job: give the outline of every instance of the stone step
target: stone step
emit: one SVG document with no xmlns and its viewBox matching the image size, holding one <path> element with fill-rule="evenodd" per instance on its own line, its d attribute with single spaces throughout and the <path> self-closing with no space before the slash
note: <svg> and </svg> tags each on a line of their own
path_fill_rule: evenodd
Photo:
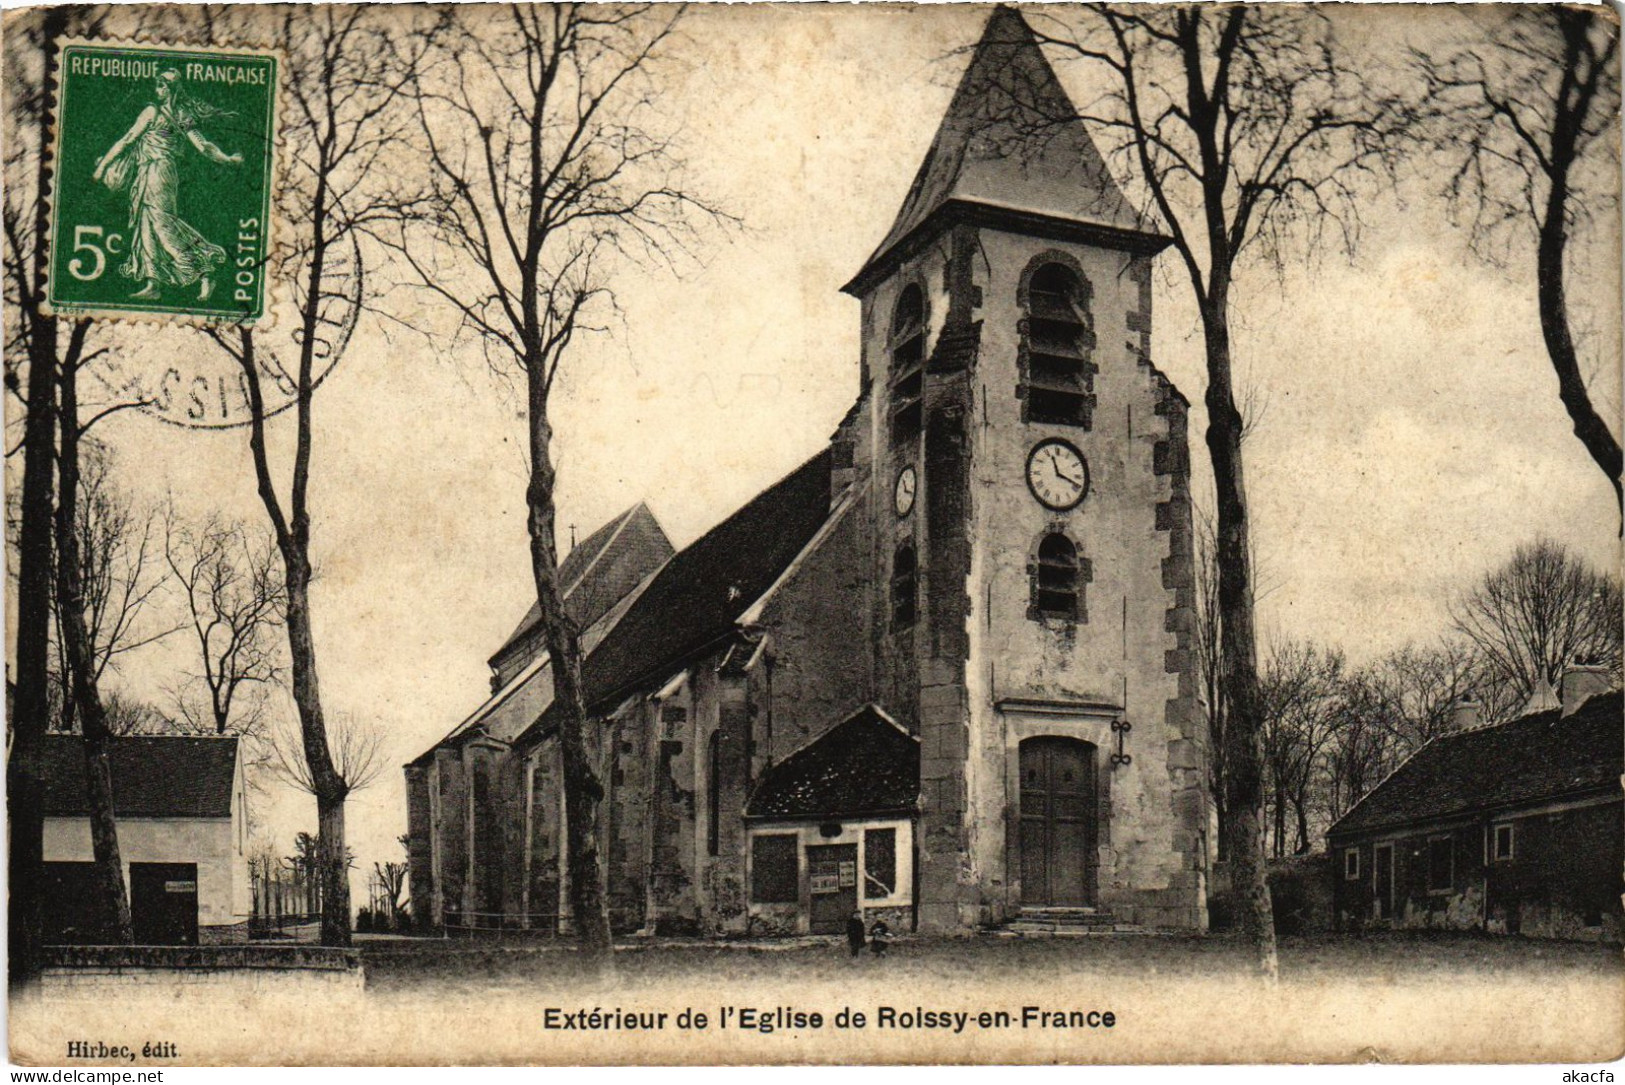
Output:
<svg viewBox="0 0 1625 1085">
<path fill-rule="evenodd" d="M 1120 923 L 1112 913 L 1093 908 L 1067 907 L 1024 907 L 1018 916 L 1005 924 L 1003 930 L 1011 935 L 1085 935 L 1137 930 L 1133 925 Z"/>
</svg>

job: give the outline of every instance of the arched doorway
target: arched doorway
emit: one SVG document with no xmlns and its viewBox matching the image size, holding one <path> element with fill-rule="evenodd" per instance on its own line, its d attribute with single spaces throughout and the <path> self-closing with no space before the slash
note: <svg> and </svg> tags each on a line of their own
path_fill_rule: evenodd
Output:
<svg viewBox="0 0 1625 1085">
<path fill-rule="evenodd" d="M 1069 738 L 1049 736 L 1024 740 L 1020 745 L 1020 830 L 1022 903 L 1026 906 L 1081 907 L 1094 905 L 1097 822 L 1096 748 L 1092 744 Z"/>
</svg>

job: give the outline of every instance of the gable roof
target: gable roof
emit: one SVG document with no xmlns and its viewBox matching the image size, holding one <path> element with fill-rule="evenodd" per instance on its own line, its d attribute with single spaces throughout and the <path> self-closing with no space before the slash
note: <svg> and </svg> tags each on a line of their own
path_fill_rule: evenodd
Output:
<svg viewBox="0 0 1625 1085">
<path fill-rule="evenodd" d="M 1337 835 L 1474 812 L 1571 797 L 1599 790 L 1617 791 L 1625 763 L 1625 722 L 1620 691 L 1594 696 L 1568 718 L 1560 718 L 1560 708 L 1536 712 L 1502 724 L 1437 737 L 1420 749 L 1333 825 L 1327 834 Z"/>
<path fill-rule="evenodd" d="M 645 503 L 639 502 L 600 527 L 574 547 L 559 565 L 557 579 L 563 587 L 566 608 L 582 630 L 591 625 L 618 602 L 621 597 L 608 585 L 599 586 L 591 577 L 597 565 L 620 536 L 634 534 L 647 546 L 658 552 L 653 557 L 655 565 L 671 556 L 673 549 L 664 532 Z M 492 667 L 540 625 L 541 616 L 539 604 L 533 600 L 523 618 L 489 661 Z"/>
<path fill-rule="evenodd" d="M 1111 177 L 1105 162 L 1021 13 L 1002 4 L 994 10 L 890 230 L 854 280 L 854 284 L 938 210 L 954 200 L 1055 217 L 1132 234 L 1150 234 Z"/>
<path fill-rule="evenodd" d="M 127 736 L 111 739 L 110 750 L 115 816 L 135 818 L 230 818 L 238 743 L 236 736 Z M 47 734 L 42 751 L 43 812 L 52 818 L 89 815 L 83 740 L 78 734 Z"/>
<path fill-rule="evenodd" d="M 809 819 L 908 814 L 916 812 L 920 785 L 920 742 L 871 703 L 765 772 L 746 805 L 747 819 Z"/>
<path fill-rule="evenodd" d="M 595 714 L 607 710 L 633 690 L 665 678 L 678 667 L 736 632 L 738 617 L 774 584 L 830 515 L 831 454 L 827 447 L 669 560 L 642 591 L 623 616 L 585 660 L 582 673 L 588 711 Z M 552 705 L 520 740 L 540 735 L 557 721 Z"/>
</svg>

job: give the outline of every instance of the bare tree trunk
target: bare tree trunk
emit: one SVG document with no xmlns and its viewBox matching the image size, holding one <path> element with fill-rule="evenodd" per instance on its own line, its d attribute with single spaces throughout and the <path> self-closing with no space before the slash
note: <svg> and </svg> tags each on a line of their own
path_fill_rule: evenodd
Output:
<svg viewBox="0 0 1625 1085">
<path fill-rule="evenodd" d="M 239 357 L 250 399 L 250 448 L 255 468 L 258 492 L 270 520 L 283 561 L 292 692 L 300 719 L 302 744 L 311 786 L 318 807 L 318 869 L 311 880 L 321 886 L 322 945 L 347 946 L 351 944 L 348 880 L 346 874 L 343 805 L 350 787 L 334 766 L 320 694 L 314 638 L 310 618 L 309 591 L 312 569 L 309 557 L 309 520 L 305 505 L 311 440 L 309 345 L 315 336 L 307 334 L 302 345 L 300 391 L 297 406 L 298 444 L 294 470 L 291 520 L 285 518 L 272 481 L 265 441 L 265 410 L 252 329 L 241 328 Z M 307 310 L 305 326 L 308 334 L 315 321 Z M 312 279 L 319 283 L 319 261 Z"/>
<path fill-rule="evenodd" d="M 1226 291 L 1222 288 L 1203 302 L 1208 378 L 1206 401 L 1209 423 L 1206 436 L 1216 487 L 1217 522 L 1216 539 L 1224 682 L 1228 710 L 1225 751 L 1228 858 L 1233 870 L 1233 887 L 1246 900 L 1241 912 L 1243 932 L 1255 943 L 1259 971 L 1272 982 L 1277 974 L 1277 951 L 1264 851 L 1262 716 L 1258 678 L 1248 513 L 1242 469 L 1241 445 L 1243 421 L 1233 399 Z"/>
<path fill-rule="evenodd" d="M 1304 795 L 1299 795 L 1294 800 L 1297 837 L 1294 849 L 1294 854 L 1301 855 L 1307 854 L 1310 850 L 1310 833 L 1306 808 L 1308 798 Z"/>
<path fill-rule="evenodd" d="M 318 842 L 311 880 L 320 892 L 321 944 L 331 946 L 351 945 L 350 899 L 347 873 L 344 806 L 349 788 L 334 766 L 326 738 L 327 732 L 319 688 L 314 640 L 311 627 L 308 588 L 311 570 L 304 548 L 296 539 L 284 551 L 287 582 L 287 616 L 293 695 L 300 716 L 303 747 L 318 812 Z"/>
<path fill-rule="evenodd" d="M 323 945 L 351 945 L 349 884 L 345 850 L 345 799 L 342 795 L 336 800 L 318 794 L 318 830 L 317 855 L 319 890 L 321 905 L 321 939 Z"/>
<path fill-rule="evenodd" d="M 51 164 L 42 153 L 36 165 L 33 296 L 21 299 L 25 308 L 18 318 L 29 323 L 29 368 L 18 550 L 18 581 L 15 701 L 11 706 L 11 747 L 7 762 L 9 982 L 15 985 L 36 977 L 41 966 L 43 858 L 43 794 L 40 763 L 44 736 L 49 726 L 49 650 L 52 615 L 53 503 L 52 489 L 56 455 L 58 322 L 38 312 L 43 298 L 45 255 L 43 240 L 50 226 L 46 192 Z M 69 8 L 49 7 L 44 10 L 41 40 L 48 55 L 67 28 Z M 69 338 L 69 351 L 76 354 L 87 326 L 78 322 Z M 43 115 L 36 119 L 43 131 Z"/>
<path fill-rule="evenodd" d="M 1567 208 L 1569 191 L 1568 166 L 1574 160 L 1578 118 L 1560 109 L 1553 137 L 1552 167 L 1544 217 L 1540 223 L 1537 256 L 1538 305 L 1543 338 L 1558 379 L 1560 398 L 1571 420 L 1574 434 L 1611 482 L 1625 518 L 1625 490 L 1621 489 L 1625 463 L 1620 444 L 1592 405 L 1576 354 L 1568 320 L 1564 278 L 1565 253 L 1569 226 Z M 1565 83 L 1572 78 L 1576 34 L 1583 43 L 1590 12 L 1559 12 L 1570 62 L 1565 73 Z"/>
<path fill-rule="evenodd" d="M 565 611 L 557 574 L 554 498 L 556 476 L 550 459 L 551 429 L 548 418 L 542 363 L 527 365 L 531 467 L 527 494 L 531 563 L 554 682 L 554 703 L 560 715 L 559 738 L 563 762 L 566 808 L 567 864 L 572 911 L 580 950 L 588 958 L 607 965 L 612 950 L 605 869 L 598 847 L 598 812 L 605 793 L 588 748 L 586 730 L 588 723 L 581 674 L 581 653 L 577 631 Z"/>
<path fill-rule="evenodd" d="M 115 815 L 110 756 L 111 735 L 94 673 L 86 621 L 76 517 L 79 480 L 78 451 L 77 362 L 65 362 L 60 369 L 60 453 L 58 463 L 59 490 L 56 510 L 57 606 L 82 733 L 94 860 L 111 940 L 124 945 L 133 941 L 128 894 L 124 879 Z"/>
</svg>

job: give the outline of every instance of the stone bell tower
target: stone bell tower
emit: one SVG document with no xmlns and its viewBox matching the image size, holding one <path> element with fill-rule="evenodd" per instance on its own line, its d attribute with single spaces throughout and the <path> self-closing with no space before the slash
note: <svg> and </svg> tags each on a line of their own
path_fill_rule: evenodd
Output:
<svg viewBox="0 0 1625 1085">
<path fill-rule="evenodd" d="M 879 695 L 922 739 L 917 885 L 921 929 L 957 930 L 1034 913 L 1182 928 L 1205 925 L 1206 750 L 1190 641 L 1194 627 L 1186 400 L 1151 363 L 1151 260 L 1169 241 L 1145 225 L 1125 199 L 1020 13 L 1002 5 L 992 15 L 894 224 L 846 291 L 862 300 L 864 379 L 871 398 L 867 439 L 875 523 L 873 547 Z"/>
</svg>

